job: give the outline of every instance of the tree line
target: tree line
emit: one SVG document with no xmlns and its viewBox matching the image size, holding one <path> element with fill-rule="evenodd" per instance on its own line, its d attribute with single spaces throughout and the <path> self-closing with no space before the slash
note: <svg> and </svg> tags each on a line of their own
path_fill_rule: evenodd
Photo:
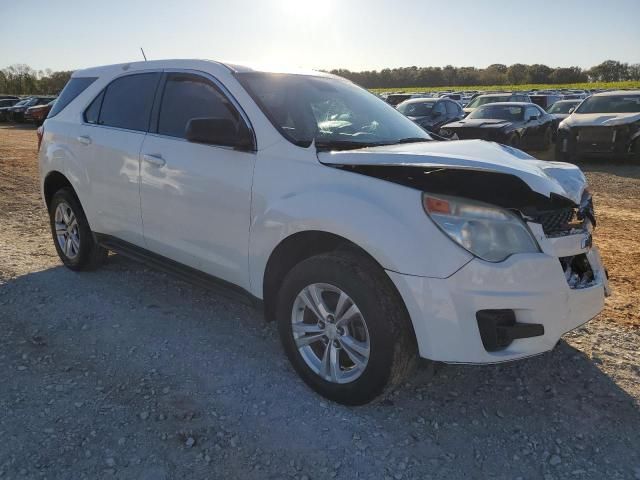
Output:
<svg viewBox="0 0 640 480">
<path fill-rule="evenodd" d="M 330 73 L 342 76 L 366 88 L 425 87 L 484 85 L 560 84 L 594 82 L 612 82 L 632 80 L 640 80 L 640 64 L 630 64 L 612 60 L 608 60 L 586 70 L 576 66 L 552 68 L 542 64 L 527 65 L 519 63 L 508 66 L 503 64 L 493 64 L 485 68 L 448 66 L 442 67 L 419 67 L 415 66 L 398 68 L 355 72 L 344 69 L 333 69 Z"/>
<path fill-rule="evenodd" d="M 540 64 L 527 65 L 518 63 L 508 66 L 501 64 L 493 64 L 485 68 L 448 66 L 442 67 L 409 67 L 355 72 L 345 69 L 335 69 L 330 72 L 342 76 L 366 88 L 423 87 L 487 85 L 561 84 L 591 82 L 612 82 L 630 80 L 640 81 L 640 64 L 630 64 L 612 60 L 608 60 L 587 70 L 577 67 L 563 67 L 553 68 Z M 0 70 L 0 93 L 16 95 L 27 94 L 57 95 L 71 76 L 71 71 L 36 70 L 24 64 L 15 64 Z"/>
</svg>

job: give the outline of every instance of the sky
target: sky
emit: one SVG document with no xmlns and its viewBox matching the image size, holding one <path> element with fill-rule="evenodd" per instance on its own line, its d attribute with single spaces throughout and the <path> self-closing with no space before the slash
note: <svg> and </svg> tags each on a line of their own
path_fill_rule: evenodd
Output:
<svg viewBox="0 0 640 480">
<path fill-rule="evenodd" d="M 25 63 L 36 69 L 73 70 L 92 66 L 141 60 L 140 46 L 150 59 L 199 58 L 317 69 L 347 68 L 353 71 L 405 66 L 486 66 L 493 63 L 541 63 L 551 66 L 577 66 L 588 68 L 610 58 L 631 63 L 640 63 L 640 0 L 535 0 L 529 5 L 523 2 L 496 0 L 458 0 L 449 3 L 441 0 L 116 0 L 0 0 L 0 68 L 17 63 Z"/>
</svg>

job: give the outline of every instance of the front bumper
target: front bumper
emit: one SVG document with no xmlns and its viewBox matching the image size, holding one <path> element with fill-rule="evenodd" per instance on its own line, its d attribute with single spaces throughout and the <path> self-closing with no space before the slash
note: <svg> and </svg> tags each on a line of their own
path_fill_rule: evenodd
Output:
<svg viewBox="0 0 640 480">
<path fill-rule="evenodd" d="M 587 127 L 567 129 L 559 129 L 557 136 L 557 150 L 569 158 L 584 156 L 631 157 L 637 154 L 634 150 L 634 143 L 640 141 L 636 132 L 628 125 L 622 125 L 613 127 Z"/>
<path fill-rule="evenodd" d="M 554 347 L 562 335 L 595 317 L 602 310 L 608 285 L 606 274 L 597 250 L 584 241 L 588 232 L 551 239 L 539 239 L 543 253 L 517 254 L 500 263 L 491 263 L 475 258 L 450 277 L 444 279 L 410 276 L 392 272 L 388 273 L 404 300 L 412 320 L 419 348 L 420 356 L 434 360 L 455 363 L 493 363 L 518 359 L 546 352 Z M 543 335 L 513 340 L 508 346 L 496 351 L 487 351 L 482 340 L 476 317 L 477 312 L 484 310 L 501 310 L 512 309 L 519 324 L 538 324 L 544 327 Z M 585 253 L 595 276 L 586 288 L 571 288 L 558 258 Z"/>
</svg>

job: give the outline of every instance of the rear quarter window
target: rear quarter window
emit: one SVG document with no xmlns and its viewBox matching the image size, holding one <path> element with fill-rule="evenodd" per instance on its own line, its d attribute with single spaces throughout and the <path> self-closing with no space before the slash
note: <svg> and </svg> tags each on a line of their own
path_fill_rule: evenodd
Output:
<svg viewBox="0 0 640 480">
<path fill-rule="evenodd" d="M 48 115 L 48 118 L 53 117 L 59 113 L 70 103 L 96 80 L 98 77 L 72 77 L 65 86 L 59 96 L 56 102 Z"/>
</svg>

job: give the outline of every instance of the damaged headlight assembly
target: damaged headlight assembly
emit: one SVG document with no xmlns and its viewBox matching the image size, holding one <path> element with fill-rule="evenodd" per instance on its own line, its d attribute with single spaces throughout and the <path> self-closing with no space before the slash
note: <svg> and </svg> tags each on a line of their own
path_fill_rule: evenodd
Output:
<svg viewBox="0 0 640 480">
<path fill-rule="evenodd" d="M 538 253 L 540 249 L 535 239 L 524 222 L 514 212 L 487 204 L 463 198 L 423 193 L 423 208 L 436 225 L 455 242 L 475 256 L 490 262 L 499 262 L 516 253 Z"/>
</svg>

